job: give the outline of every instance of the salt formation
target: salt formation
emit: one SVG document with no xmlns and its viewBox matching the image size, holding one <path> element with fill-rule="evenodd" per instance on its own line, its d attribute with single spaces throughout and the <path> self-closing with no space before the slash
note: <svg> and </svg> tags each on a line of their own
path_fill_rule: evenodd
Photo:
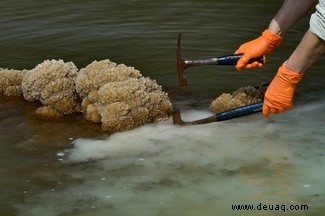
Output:
<svg viewBox="0 0 325 216">
<path fill-rule="evenodd" d="M 22 71 L 3 69 L 0 68 L 0 94 L 10 96 L 23 96 L 26 100 L 38 102 L 42 105 L 34 112 L 38 117 L 49 119 L 56 119 L 78 112 L 83 114 L 87 120 L 102 124 L 102 128 L 111 132 L 127 130 L 137 127 L 146 123 L 157 122 L 168 117 L 172 111 L 172 106 L 168 96 L 156 82 L 157 81 L 142 76 L 140 72 L 132 67 L 128 67 L 122 63 L 118 65 L 108 60 L 99 61 L 95 61 L 78 72 L 77 67 L 71 62 L 66 63 L 62 60 L 46 60 L 29 71 L 26 70 Z"/>
<path fill-rule="evenodd" d="M 38 102 L 42 105 L 34 112 L 38 117 L 53 120 L 64 117 L 64 115 L 76 113 L 82 113 L 86 119 L 92 122 L 100 123 L 102 128 L 111 132 L 122 131 L 132 129 L 145 124 L 159 121 L 168 118 L 172 111 L 172 105 L 167 93 L 162 91 L 162 89 L 155 80 L 142 76 L 140 72 L 132 67 L 129 67 L 123 64 L 117 64 L 107 59 L 100 61 L 95 61 L 79 71 L 73 62 L 65 62 L 62 60 L 46 60 L 31 70 L 25 70 L 21 71 L 10 69 L 0 69 L 0 95 L 13 96 L 23 96 L 26 100 Z M 237 107 L 253 103 L 262 100 L 267 86 L 263 86 L 258 88 L 252 87 L 244 87 L 231 94 L 223 94 L 212 102 L 210 108 L 212 112 L 217 113 Z"/>
<path fill-rule="evenodd" d="M 231 94 L 229 93 L 224 93 L 214 100 L 212 102 L 210 106 L 210 110 L 214 113 L 218 113 L 221 112 L 241 106 L 242 106 L 254 103 L 262 100 L 267 87 L 265 84 L 264 86 L 258 87 L 252 87 L 250 86 L 246 87 L 242 87 L 237 90 Z"/>
<path fill-rule="evenodd" d="M 43 107 L 40 108 L 35 112 L 43 117 L 49 116 L 49 118 L 61 116 L 67 114 L 71 114 L 80 110 L 79 99 L 75 87 L 75 80 L 77 76 L 77 67 L 71 62 L 66 63 L 62 60 L 45 60 L 44 62 L 38 65 L 33 69 L 27 72 L 22 81 L 22 89 L 24 98 L 29 101 L 35 101 L 41 103 Z"/>
<path fill-rule="evenodd" d="M 10 69 L 6 69 L 0 68 L 0 95 L 9 96 L 20 96 L 24 95 L 22 93 L 21 83 L 25 74 L 26 74 L 27 70 L 22 70 L 22 71 Z"/>
<path fill-rule="evenodd" d="M 86 67 L 80 70 L 79 74 L 76 80 L 76 88 L 78 93 L 82 100 L 82 111 L 86 119 L 93 122 L 102 123 L 103 130 L 116 131 L 128 130 L 147 123 L 156 122 L 169 116 L 172 110 L 172 106 L 168 96 L 155 81 L 148 78 L 143 77 L 140 72 L 132 67 L 128 67 L 122 63 L 118 65 L 108 60 L 95 61 Z"/>
</svg>

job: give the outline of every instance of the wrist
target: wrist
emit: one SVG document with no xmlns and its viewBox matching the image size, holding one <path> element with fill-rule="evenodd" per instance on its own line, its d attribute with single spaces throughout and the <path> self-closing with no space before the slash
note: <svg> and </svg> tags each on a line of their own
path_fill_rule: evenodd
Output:
<svg viewBox="0 0 325 216">
<path fill-rule="evenodd" d="M 286 61 L 279 69 L 277 74 L 281 79 L 289 84 L 296 84 L 302 79 L 303 75 L 302 73 L 299 73 L 287 67 Z"/>
<path fill-rule="evenodd" d="M 270 23 L 269 27 L 268 25 L 268 30 L 272 33 L 274 34 L 282 37 L 283 36 L 285 32 L 283 30 L 275 20 L 273 19 Z"/>
<path fill-rule="evenodd" d="M 266 38 L 268 40 L 269 44 L 273 46 L 274 47 L 279 46 L 282 40 L 282 36 L 278 35 L 274 33 L 268 29 L 267 29 L 265 30 L 264 30 L 262 34 L 264 38 Z"/>
</svg>

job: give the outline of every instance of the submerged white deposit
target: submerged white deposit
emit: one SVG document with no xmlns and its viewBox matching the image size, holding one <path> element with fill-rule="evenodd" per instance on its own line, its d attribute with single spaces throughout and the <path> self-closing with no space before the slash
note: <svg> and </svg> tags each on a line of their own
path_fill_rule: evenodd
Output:
<svg viewBox="0 0 325 216">
<path fill-rule="evenodd" d="M 228 215 L 320 215 L 324 212 L 325 194 L 325 163 L 324 116 L 325 100 L 322 98 L 316 101 L 296 106 L 292 111 L 266 119 L 259 114 L 224 122 L 193 126 L 174 126 L 170 120 L 153 125 L 146 125 L 130 131 L 116 133 L 102 140 L 80 139 L 73 141 L 74 147 L 62 160 L 64 165 L 75 165 L 61 175 L 67 176 L 52 190 L 27 195 L 24 204 L 20 205 L 21 215 L 121 215 L 125 216 L 132 215 L 152 216 L 165 215 L 199 215 L 203 216 Z M 257 205 L 261 203 L 286 206 L 295 205 L 308 205 L 309 209 L 302 211 L 279 210 L 245 211 L 240 212 L 232 210 L 232 204 L 252 204 Z M 183 115 L 185 120 L 200 118 L 210 114 L 203 111 L 190 111 Z"/>
</svg>

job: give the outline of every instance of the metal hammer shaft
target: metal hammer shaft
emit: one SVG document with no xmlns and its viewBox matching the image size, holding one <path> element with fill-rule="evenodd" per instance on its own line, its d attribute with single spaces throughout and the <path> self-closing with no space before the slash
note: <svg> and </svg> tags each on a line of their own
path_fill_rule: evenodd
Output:
<svg viewBox="0 0 325 216">
<path fill-rule="evenodd" d="M 179 82 L 180 86 L 187 85 L 187 79 L 184 75 L 184 70 L 189 67 L 197 66 L 210 65 L 236 65 L 238 61 L 243 55 L 241 54 L 234 54 L 228 55 L 212 58 L 207 59 L 191 60 L 182 58 L 181 53 L 181 34 L 180 32 L 178 36 L 177 51 L 177 65 Z M 251 63 L 256 61 L 264 64 L 265 62 L 265 56 L 260 56 L 262 57 L 255 58 L 250 60 L 249 62 Z"/>
</svg>

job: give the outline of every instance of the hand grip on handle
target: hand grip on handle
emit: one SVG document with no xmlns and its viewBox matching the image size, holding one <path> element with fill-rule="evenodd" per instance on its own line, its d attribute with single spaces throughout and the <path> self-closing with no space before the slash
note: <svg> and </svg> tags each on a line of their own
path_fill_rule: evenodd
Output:
<svg viewBox="0 0 325 216">
<path fill-rule="evenodd" d="M 221 65 L 236 65 L 239 60 L 243 55 L 244 54 L 232 54 L 234 55 L 229 55 L 218 57 L 218 64 Z M 266 62 L 266 59 L 264 55 L 263 56 L 259 56 L 261 57 L 251 59 L 248 63 L 252 63 L 256 61 L 263 64 Z"/>
</svg>

